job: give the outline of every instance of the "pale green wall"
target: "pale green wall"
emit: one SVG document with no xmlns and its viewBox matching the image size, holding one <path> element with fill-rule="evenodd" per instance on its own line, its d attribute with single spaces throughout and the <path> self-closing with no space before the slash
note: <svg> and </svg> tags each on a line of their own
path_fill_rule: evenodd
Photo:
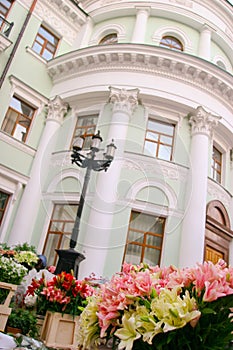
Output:
<svg viewBox="0 0 233 350">
<path fill-rule="evenodd" d="M 165 27 L 174 28 L 174 33 L 176 28 L 184 32 L 191 42 L 192 44 L 192 53 L 193 55 L 197 55 L 198 50 L 199 34 L 196 30 L 188 26 L 178 22 L 171 20 L 158 17 L 150 17 L 148 20 L 148 28 L 147 30 L 145 43 L 147 44 L 154 45 L 154 43 L 152 39 L 155 32 L 160 29 Z"/>
<path fill-rule="evenodd" d="M 216 56 L 220 56 L 228 63 L 231 68 L 231 73 L 233 68 L 231 61 L 230 60 L 230 59 L 220 47 L 216 43 L 212 41 L 211 46 L 211 59 L 212 61 L 215 57 Z"/>
<path fill-rule="evenodd" d="M 133 29 L 133 25 L 135 21 L 135 18 L 133 17 L 124 17 L 120 18 L 116 18 L 109 20 L 103 21 L 100 23 L 96 24 L 93 30 L 92 36 L 101 28 L 109 24 L 117 24 L 125 26 L 126 36 L 123 40 L 119 40 L 120 43 L 127 43 L 131 42 L 131 40 Z"/>
<path fill-rule="evenodd" d="M 17 148 L 6 143 L 1 140 L 0 139 L 1 159 L 1 164 L 13 170 L 15 170 L 20 174 L 28 176 L 30 173 L 31 168 L 31 164 L 33 157 L 18 148 Z"/>
</svg>

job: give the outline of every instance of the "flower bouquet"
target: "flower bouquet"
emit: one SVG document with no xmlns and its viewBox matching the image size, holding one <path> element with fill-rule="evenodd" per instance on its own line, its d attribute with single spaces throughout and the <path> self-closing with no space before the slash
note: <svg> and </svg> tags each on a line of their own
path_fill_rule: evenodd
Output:
<svg viewBox="0 0 233 350">
<path fill-rule="evenodd" d="M 45 315 L 46 311 L 59 312 L 63 314 L 70 314 L 74 316 L 79 315 L 82 311 L 86 303 L 86 299 L 92 295 L 94 291 L 94 288 L 87 281 L 83 280 L 78 280 L 74 277 L 72 273 L 61 272 L 61 273 L 55 276 L 50 280 L 46 280 L 45 276 L 42 275 L 42 278 L 38 280 L 33 279 L 31 285 L 28 287 L 25 298 L 25 302 L 26 306 L 30 306 L 33 304 L 31 299 L 33 298 L 36 305 L 37 313 L 41 315 Z"/>
<path fill-rule="evenodd" d="M 217 350 L 230 349 L 230 344 L 233 339 L 233 323 L 230 309 L 233 305 L 233 268 L 227 267 L 224 261 L 220 260 L 216 265 L 210 262 L 205 262 L 193 268 L 178 269 L 173 266 L 167 268 L 153 267 L 143 265 L 137 266 L 125 264 L 121 273 L 114 275 L 110 281 L 104 284 L 88 299 L 88 303 L 80 317 L 80 329 L 78 337 L 78 346 L 83 349 L 95 349 L 101 344 L 106 344 L 114 349 L 139 350 Z"/>
</svg>

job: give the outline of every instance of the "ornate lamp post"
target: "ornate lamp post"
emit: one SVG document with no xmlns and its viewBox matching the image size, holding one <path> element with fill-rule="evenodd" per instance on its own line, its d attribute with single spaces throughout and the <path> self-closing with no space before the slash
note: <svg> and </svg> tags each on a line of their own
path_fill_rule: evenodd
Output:
<svg viewBox="0 0 233 350">
<path fill-rule="evenodd" d="M 92 141 L 90 151 L 83 153 L 83 145 L 85 140 L 85 136 L 81 136 L 76 139 L 73 148 L 73 152 L 71 155 L 71 161 L 77 165 L 82 168 L 86 168 L 86 172 L 85 176 L 82 190 L 80 200 L 72 233 L 69 246 L 69 249 L 65 249 L 57 250 L 56 251 L 59 256 L 59 260 L 56 269 L 55 273 L 57 274 L 63 271 L 70 272 L 72 269 L 77 279 L 78 273 L 78 268 L 81 261 L 85 259 L 85 256 L 74 249 L 76 245 L 80 227 L 80 222 L 86 194 L 87 189 L 90 178 L 91 170 L 98 171 L 107 170 L 111 163 L 114 157 L 116 147 L 112 141 L 107 147 L 106 153 L 103 153 L 103 159 L 96 159 L 96 153 L 98 153 L 100 144 L 102 142 L 102 138 L 99 130 L 98 133 L 92 137 Z"/>
</svg>

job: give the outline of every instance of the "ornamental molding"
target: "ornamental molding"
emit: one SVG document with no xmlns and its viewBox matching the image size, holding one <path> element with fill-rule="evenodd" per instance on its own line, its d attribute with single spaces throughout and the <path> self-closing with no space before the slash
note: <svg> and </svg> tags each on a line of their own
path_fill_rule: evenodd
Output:
<svg viewBox="0 0 233 350">
<path fill-rule="evenodd" d="M 230 208 L 232 198 L 230 194 L 219 184 L 215 183 L 212 179 L 208 179 L 208 184 L 207 191 L 210 196 L 211 196 L 211 200 L 219 200 L 226 208 Z"/>
<path fill-rule="evenodd" d="M 46 122 L 51 121 L 55 121 L 59 123 L 60 124 L 62 123 L 64 116 L 68 109 L 68 104 L 63 102 L 63 101 L 59 96 L 55 96 L 55 98 L 49 101 L 47 105 L 46 104 L 47 111 L 47 115 Z"/>
<path fill-rule="evenodd" d="M 213 131 L 213 129 L 217 126 L 219 121 L 222 117 L 213 115 L 205 110 L 202 106 L 198 106 L 194 112 L 190 113 L 190 117 L 189 122 L 191 124 L 192 130 L 192 135 L 201 134 L 203 134 L 209 137 L 212 137 Z"/>
<path fill-rule="evenodd" d="M 112 105 L 112 109 L 114 113 L 115 112 L 119 111 L 128 114 L 130 117 L 138 104 L 138 100 L 139 90 L 137 89 L 131 89 L 129 90 L 112 87 L 109 87 L 110 93 L 109 97 L 109 101 Z"/>
<path fill-rule="evenodd" d="M 193 6 L 193 1 L 189 0 L 169 0 L 170 3 L 174 3 L 178 5 L 181 5 L 185 7 L 192 8 Z"/>
<path fill-rule="evenodd" d="M 90 47 L 74 51 L 60 57 L 58 57 L 48 62 L 48 72 L 54 83 L 61 83 L 78 77 L 100 72 L 110 73 L 119 71 L 123 74 L 129 72 L 154 75 L 164 77 L 172 80 L 179 81 L 197 88 L 200 91 L 206 92 L 232 109 L 233 89 L 233 84 L 232 75 L 220 69 L 211 63 L 194 56 L 155 46 L 131 44 L 117 44 L 111 45 Z"/>
<path fill-rule="evenodd" d="M 34 14 L 53 28 L 61 36 L 62 36 L 71 46 L 77 37 L 77 33 L 80 29 L 82 25 L 86 22 L 86 18 L 85 14 L 81 12 L 82 11 L 69 0 L 41 0 L 36 3 Z M 32 1 L 24 0 L 19 1 L 28 9 L 31 5 Z"/>
<path fill-rule="evenodd" d="M 186 168 L 178 164 L 173 163 L 161 160 L 156 158 L 150 157 L 145 156 L 140 154 L 126 153 L 123 165 L 123 168 L 130 170 L 137 170 L 145 172 L 148 176 L 148 174 L 155 176 L 164 178 L 166 182 L 167 179 L 177 181 L 184 183 L 187 181 L 188 168 Z"/>
</svg>

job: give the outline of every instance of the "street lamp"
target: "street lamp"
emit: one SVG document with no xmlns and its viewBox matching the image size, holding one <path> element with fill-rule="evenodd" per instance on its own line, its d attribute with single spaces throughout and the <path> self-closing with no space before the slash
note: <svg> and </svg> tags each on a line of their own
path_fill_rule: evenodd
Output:
<svg viewBox="0 0 233 350">
<path fill-rule="evenodd" d="M 86 171 L 82 190 L 78 208 L 69 246 L 69 249 L 56 249 L 59 259 L 56 269 L 55 274 L 57 274 L 63 271 L 70 272 L 72 269 L 77 279 L 78 273 L 78 268 L 81 261 L 85 259 L 85 256 L 74 249 L 77 243 L 77 240 L 79 233 L 81 216 L 85 200 L 86 193 L 88 185 L 90 178 L 91 170 L 98 171 L 107 171 L 114 157 L 116 147 L 112 141 L 107 147 L 106 153 L 103 153 L 103 159 L 96 159 L 96 153 L 98 153 L 100 144 L 102 142 L 102 138 L 100 135 L 100 130 L 92 138 L 92 140 L 89 153 L 84 151 L 83 148 L 85 137 L 81 136 L 76 139 L 73 145 L 73 152 L 71 155 L 71 162 L 77 165 L 82 168 L 86 168 Z"/>
</svg>

